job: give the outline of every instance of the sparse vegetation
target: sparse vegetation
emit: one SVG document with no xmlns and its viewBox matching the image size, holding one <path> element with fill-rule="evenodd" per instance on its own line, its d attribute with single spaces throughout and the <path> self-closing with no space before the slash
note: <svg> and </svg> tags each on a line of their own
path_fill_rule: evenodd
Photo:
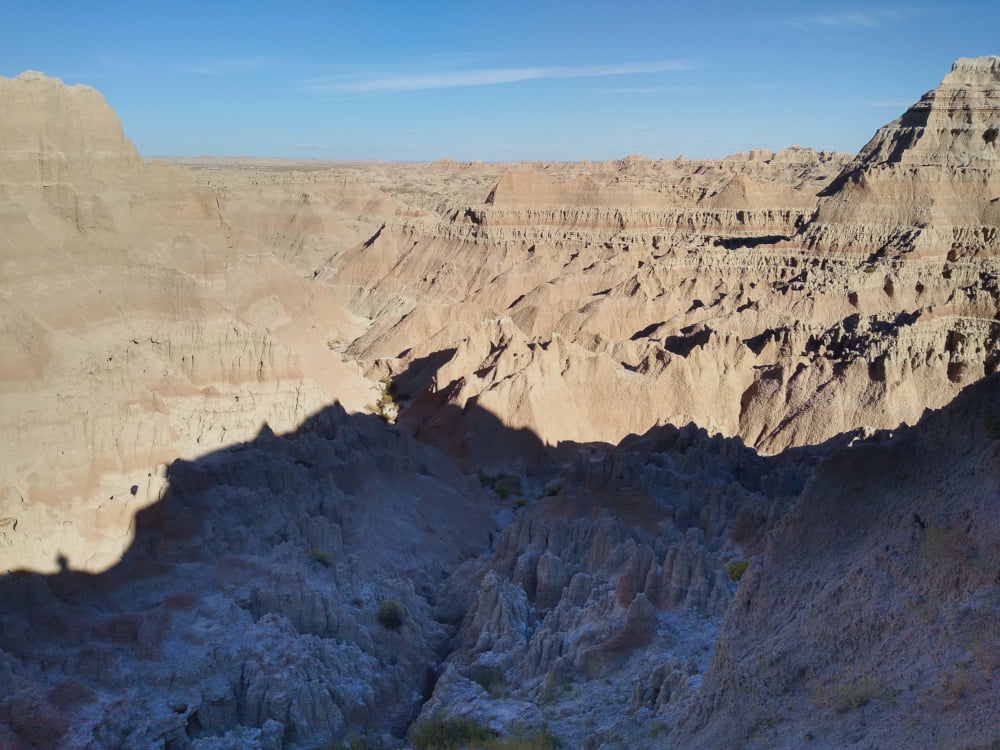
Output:
<svg viewBox="0 0 1000 750">
<path fill-rule="evenodd" d="M 1000 440 L 1000 417 L 992 414 L 988 414 L 983 416 L 982 420 L 987 436 L 993 440 Z"/>
<path fill-rule="evenodd" d="M 378 619 L 381 624 L 388 629 L 397 630 L 401 628 L 405 621 L 405 611 L 402 605 L 397 601 L 393 599 L 386 599 L 381 602 L 378 609 L 377 614 Z"/>
<path fill-rule="evenodd" d="M 390 378 L 384 378 L 378 382 L 381 390 L 378 399 L 375 403 L 366 405 L 366 409 L 388 423 L 393 424 L 398 414 L 397 398 L 398 392 L 394 383 Z"/>
<path fill-rule="evenodd" d="M 317 548 L 313 548 L 307 553 L 310 559 L 326 567 L 333 567 L 335 563 L 333 556 L 329 552 Z"/>
<path fill-rule="evenodd" d="M 446 750 L 462 748 L 468 750 L 558 750 L 561 746 L 561 741 L 544 726 L 540 730 L 521 732 L 508 736 L 499 736 L 489 728 L 470 718 L 458 718 L 446 719 L 438 717 L 422 722 L 415 726 L 411 734 L 411 741 L 416 750 Z"/>
<path fill-rule="evenodd" d="M 513 504 L 516 509 L 521 509 L 528 505 L 528 501 L 523 497 L 519 497 L 515 499 Z"/>
<path fill-rule="evenodd" d="M 828 684 L 819 686 L 813 693 L 812 702 L 820 708 L 829 708 L 839 713 L 844 713 L 861 708 L 878 696 L 879 692 L 874 679 L 865 672 L 854 668 L 846 669 L 840 678 Z"/>
<path fill-rule="evenodd" d="M 964 567 L 970 564 L 975 560 L 977 553 L 976 549 L 970 536 L 964 531 L 960 529 L 949 529 L 938 527 L 928 523 L 923 533 L 920 550 L 925 561 L 929 563 L 946 563 L 960 567 Z"/>
<path fill-rule="evenodd" d="M 471 743 L 481 743 L 495 738 L 495 733 L 471 718 L 448 718 L 436 717 L 419 723 L 414 728 L 411 734 L 411 740 L 414 747 L 418 750 L 447 750 L 451 748 L 469 747 Z"/>
<path fill-rule="evenodd" d="M 470 678 L 481 687 L 494 699 L 501 697 L 505 693 L 502 677 L 498 670 L 488 667 L 481 666 L 474 669 Z"/>
<path fill-rule="evenodd" d="M 726 571 L 730 579 L 735 582 L 739 582 L 745 573 L 748 567 L 748 561 L 739 561 L 726 565 Z"/>
<path fill-rule="evenodd" d="M 515 490 L 518 486 L 518 478 L 510 475 L 502 474 L 497 477 L 495 488 L 496 495 L 502 500 L 508 498 Z"/>
</svg>

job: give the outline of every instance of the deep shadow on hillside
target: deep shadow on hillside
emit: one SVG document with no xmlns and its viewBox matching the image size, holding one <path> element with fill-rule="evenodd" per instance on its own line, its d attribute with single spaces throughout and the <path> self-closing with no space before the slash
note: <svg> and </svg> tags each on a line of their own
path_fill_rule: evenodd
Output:
<svg viewBox="0 0 1000 750">
<path fill-rule="evenodd" d="M 76 732 L 104 746 L 187 748 L 244 725 L 262 747 L 304 746 L 360 729 L 402 732 L 428 695 L 453 633 L 475 590 L 451 586 L 442 602 L 441 584 L 463 562 L 495 547 L 497 490 L 488 481 L 460 471 L 449 457 L 373 415 L 349 414 L 336 403 L 309 418 L 296 431 L 277 437 L 266 426 L 254 440 L 171 466 L 163 498 L 135 515 L 135 539 L 118 564 L 97 576 L 65 567 L 52 576 L 20 571 L 0 577 L 0 665 L 10 689 L 0 700 L 0 745 L 9 749 L 71 746 Z M 543 484 L 554 476 L 566 490 L 548 499 L 550 513 L 596 517 L 611 505 L 632 525 L 655 527 L 665 510 L 641 468 L 646 454 L 669 452 L 683 457 L 689 447 L 715 440 L 715 472 L 730 464 L 747 485 L 759 484 L 763 464 L 737 440 L 713 438 L 698 428 L 656 428 L 626 450 L 633 458 L 616 460 L 613 446 L 564 444 L 549 450 L 530 431 L 507 429 L 494 415 L 473 406 L 458 416 L 442 405 L 436 416 L 443 425 L 460 415 L 467 428 L 447 446 L 462 449 L 455 457 L 532 468 L 517 488 L 520 495 L 542 494 Z M 377 614 L 382 601 L 399 601 L 407 614 L 400 628 L 384 627 Z M 668 513 L 682 526 L 699 525 L 699 510 L 690 499 Z M 746 535 L 760 539 L 767 513 L 753 511 Z M 507 516 L 520 511 L 507 497 Z"/>
<path fill-rule="evenodd" d="M 118 565 L 96 576 L 64 568 L 52 576 L 19 571 L 0 578 L 0 672 L 8 689 L 0 699 L 0 745 L 11 750 L 65 746 L 207 748 L 218 738 L 235 738 L 250 748 L 306 747 L 357 732 L 376 737 L 401 734 L 433 691 L 440 661 L 450 652 L 460 616 L 473 603 L 480 576 L 443 585 L 460 564 L 495 549 L 497 487 L 458 469 L 454 460 L 372 415 L 348 414 L 337 403 L 308 418 L 296 431 L 278 437 L 265 427 L 255 440 L 170 466 L 168 487 L 161 500 L 135 516 L 135 540 Z M 614 518 L 641 535 L 659 534 L 667 521 L 680 533 L 694 529 L 710 557 L 741 546 L 749 556 L 765 549 L 768 533 L 798 528 L 779 522 L 802 487 L 805 468 L 820 455 L 841 450 L 848 438 L 763 460 L 736 439 L 711 436 L 697 426 L 655 428 L 616 447 L 601 444 L 545 446 L 528 430 L 509 430 L 484 409 L 443 407 L 436 414 L 441 426 L 460 418 L 466 432 L 450 435 L 443 449 L 461 448 L 455 460 L 496 459 L 524 467 L 515 491 L 536 499 L 525 511 L 500 498 L 505 513 L 531 518 Z M 944 411 L 968 412 L 971 399 L 983 409 L 1000 390 L 992 377 Z M 711 725 L 716 695 L 691 715 L 695 732 Z M 402 622 L 385 624 L 378 611 L 387 599 L 402 605 Z M 869 443 L 841 451 L 847 457 L 890 449 Z M 906 434 L 887 442 L 898 461 L 906 457 Z M 767 612 L 755 608 L 758 632 L 768 632 Z M 743 658 L 737 645 L 729 644 L 726 659 Z M 503 543 L 512 554 L 517 540 L 508 534 Z M 834 525 L 844 520 L 836 513 L 820 522 Z"/>
<path fill-rule="evenodd" d="M 118 564 L 98 576 L 63 568 L 53 576 L 21 571 L 0 577 L 0 664 L 8 689 L 0 701 L 0 747 L 70 747 L 74 730 L 92 734 L 100 747 L 186 747 L 200 738 L 221 735 L 239 725 L 253 728 L 262 747 L 297 745 L 343 735 L 347 727 L 379 724 L 399 732 L 411 720 L 451 631 L 431 616 L 433 592 L 461 561 L 486 549 L 495 526 L 490 505 L 476 480 L 459 472 L 447 458 L 370 415 L 349 414 L 337 403 L 308 418 L 295 432 L 276 437 L 266 426 L 256 439 L 189 461 L 174 461 L 163 498 L 135 515 L 135 539 Z M 400 602 L 407 616 L 399 628 L 385 627 L 378 619 L 379 604 L 388 599 Z"/>
<path fill-rule="evenodd" d="M 1000 378 L 996 374 L 969 386 L 945 408 L 924 414 L 918 424 L 837 451 L 817 466 L 806 488 L 772 533 L 762 555 L 753 560 L 727 613 L 700 700 L 681 725 L 690 747 L 792 747 L 806 740 L 816 747 L 838 748 L 859 743 L 869 747 L 996 747 L 1000 737 L 996 722 L 1000 707 Z"/>
</svg>

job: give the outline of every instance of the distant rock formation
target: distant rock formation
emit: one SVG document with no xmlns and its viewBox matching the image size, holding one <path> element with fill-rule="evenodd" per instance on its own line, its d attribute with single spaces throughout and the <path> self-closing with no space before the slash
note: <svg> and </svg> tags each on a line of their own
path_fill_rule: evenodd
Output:
<svg viewBox="0 0 1000 750">
<path fill-rule="evenodd" d="M 996 144 L 1000 128 L 1000 57 L 960 58 L 938 88 L 927 93 L 898 119 L 879 130 L 850 165 L 834 180 L 819 203 L 816 219 L 804 233 L 808 248 L 819 252 L 896 257 L 900 255 L 955 260 L 997 256 L 1000 251 L 1000 147 Z"/>
<path fill-rule="evenodd" d="M 898 121 L 882 129 L 854 161 L 798 148 L 740 155 L 717 162 L 654 162 L 640 158 L 597 164 L 519 166 L 498 177 L 479 205 L 452 205 L 443 221 L 390 219 L 369 241 L 345 253 L 322 278 L 334 286 L 349 308 L 375 322 L 349 351 L 381 378 L 405 372 L 413 362 L 437 362 L 437 370 L 409 388 L 414 407 L 400 418 L 427 439 L 456 442 L 467 430 L 461 411 L 470 402 L 485 406 L 509 426 L 531 430 L 553 446 L 562 440 L 614 442 L 662 423 L 695 422 L 773 454 L 789 446 L 818 443 L 855 428 L 887 429 L 918 420 L 924 408 L 944 405 L 965 385 L 995 371 L 1000 360 L 1000 264 L 994 251 L 1000 224 L 991 125 L 1000 115 L 996 59 L 958 61 L 953 72 Z M 448 424 L 438 408 L 446 403 L 456 407 Z"/>
</svg>

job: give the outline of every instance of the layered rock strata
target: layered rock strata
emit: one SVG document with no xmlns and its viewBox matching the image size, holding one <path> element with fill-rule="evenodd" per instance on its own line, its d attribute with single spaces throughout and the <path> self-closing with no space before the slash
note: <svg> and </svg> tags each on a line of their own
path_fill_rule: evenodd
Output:
<svg viewBox="0 0 1000 750">
<path fill-rule="evenodd" d="M 349 350 L 375 375 L 403 377 L 414 408 L 400 418 L 429 439 L 451 440 L 468 432 L 461 411 L 472 402 L 490 410 L 506 425 L 531 430 L 551 445 L 563 440 L 616 442 L 629 433 L 642 433 L 657 424 L 695 422 L 772 453 L 793 445 L 819 443 L 854 428 L 886 429 L 918 420 L 924 408 L 944 405 L 964 386 L 995 371 L 998 359 L 997 219 L 990 123 L 1000 115 L 1000 75 L 994 58 L 959 61 L 942 84 L 884 130 L 834 179 L 835 159 L 793 151 L 796 168 L 772 154 L 725 163 L 727 178 L 700 166 L 682 181 L 677 162 L 662 170 L 641 159 L 626 159 L 615 173 L 605 165 L 575 165 L 575 177 L 541 165 L 511 170 L 498 179 L 479 205 L 454 208 L 445 221 L 393 219 L 323 275 L 349 307 L 376 322 Z"/>
<path fill-rule="evenodd" d="M 60 555 L 73 567 L 97 571 L 115 562 L 129 544 L 131 519 L 139 508 L 156 500 L 165 485 L 159 465 L 247 438 L 266 423 L 279 430 L 293 428 L 308 414 L 336 398 L 356 410 L 374 398 L 371 385 L 327 344 L 351 339 L 362 330 L 357 319 L 278 260 L 268 247 L 234 228 L 221 212 L 217 196 L 184 170 L 158 163 L 145 167 L 102 97 L 92 89 L 30 73 L 0 81 L 0 284 L 0 412 L 6 439 L 0 451 L 0 516 L 6 528 L 0 546 L 0 571 L 24 567 L 55 572 Z"/>
</svg>

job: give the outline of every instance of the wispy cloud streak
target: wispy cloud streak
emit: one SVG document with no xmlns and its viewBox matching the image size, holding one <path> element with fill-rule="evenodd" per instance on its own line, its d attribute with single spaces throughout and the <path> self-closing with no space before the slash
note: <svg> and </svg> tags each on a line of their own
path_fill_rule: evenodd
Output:
<svg viewBox="0 0 1000 750">
<path fill-rule="evenodd" d="M 303 82 L 304 89 L 314 93 L 331 94 L 386 93 L 504 84 L 543 79 L 560 79 L 647 74 L 691 70 L 697 66 L 691 59 L 627 64 L 611 64 L 582 66 L 518 67 L 436 72 L 416 74 L 399 74 L 314 78 Z"/>
<path fill-rule="evenodd" d="M 853 30 L 876 29 L 901 22 L 923 12 L 922 8 L 908 7 L 906 8 L 872 8 L 856 11 L 848 11 L 787 18 L 780 20 L 783 25 L 800 30 L 832 29 L 837 30 Z"/>
<path fill-rule="evenodd" d="M 212 60 L 183 66 L 179 68 L 181 72 L 200 75 L 217 76 L 241 74 L 256 72 L 274 67 L 273 61 L 262 58 L 236 58 L 232 59 Z"/>
<path fill-rule="evenodd" d="M 703 93 L 716 93 L 777 90 L 787 88 L 781 84 L 750 84 L 748 85 L 724 86 L 653 86 L 623 87 L 596 89 L 596 93 L 613 94 L 655 94 L 688 93 L 698 94 Z"/>
</svg>

